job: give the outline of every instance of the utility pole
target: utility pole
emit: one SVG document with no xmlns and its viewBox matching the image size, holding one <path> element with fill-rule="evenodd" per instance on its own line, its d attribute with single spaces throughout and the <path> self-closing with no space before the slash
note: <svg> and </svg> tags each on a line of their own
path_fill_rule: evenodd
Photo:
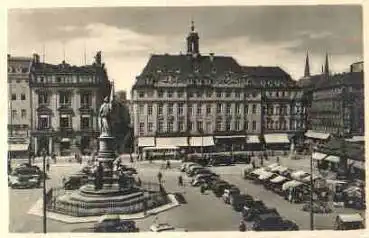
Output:
<svg viewBox="0 0 369 238">
<path fill-rule="evenodd" d="M 46 190 L 46 149 L 44 148 L 42 153 L 43 159 L 43 233 L 47 234 L 47 212 L 46 205 L 47 207 Z"/>
</svg>

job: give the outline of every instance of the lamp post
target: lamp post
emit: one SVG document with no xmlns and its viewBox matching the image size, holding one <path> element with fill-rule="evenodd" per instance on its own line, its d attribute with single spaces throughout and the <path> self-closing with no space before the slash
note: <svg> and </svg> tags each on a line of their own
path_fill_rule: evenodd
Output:
<svg viewBox="0 0 369 238">
<path fill-rule="evenodd" d="M 46 213 L 46 208 L 47 204 L 46 199 L 46 149 L 44 148 L 42 152 L 43 160 L 43 233 L 47 234 L 47 225 L 46 218 L 47 220 Z"/>
<path fill-rule="evenodd" d="M 314 149 L 315 148 L 311 147 L 310 168 L 310 230 L 314 230 L 314 221 L 313 204 L 313 191 L 314 187 L 313 180 L 313 155 Z"/>
</svg>

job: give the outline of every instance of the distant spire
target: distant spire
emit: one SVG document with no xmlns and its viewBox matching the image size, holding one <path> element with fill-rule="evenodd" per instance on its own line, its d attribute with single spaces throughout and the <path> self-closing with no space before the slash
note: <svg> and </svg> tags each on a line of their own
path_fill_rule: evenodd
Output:
<svg viewBox="0 0 369 238">
<path fill-rule="evenodd" d="M 324 65 L 322 65 L 321 68 L 321 72 L 323 75 L 324 71 Z"/>
<path fill-rule="evenodd" d="M 191 30 L 193 33 L 195 29 L 194 20 L 191 20 Z"/>
<path fill-rule="evenodd" d="M 88 64 L 87 63 L 86 54 L 86 41 L 84 41 L 84 65 Z"/>
<path fill-rule="evenodd" d="M 324 74 L 328 76 L 329 74 L 329 66 L 328 53 L 326 53 L 325 65 L 324 70 Z"/>
<path fill-rule="evenodd" d="M 45 43 L 43 43 L 43 49 L 42 54 L 43 52 L 42 57 L 43 55 L 42 60 L 44 64 L 45 62 L 45 50 L 46 52 L 45 47 Z"/>
<path fill-rule="evenodd" d="M 307 50 L 306 59 L 305 66 L 304 77 L 308 77 L 310 76 L 310 72 L 309 59 L 309 55 Z"/>
</svg>

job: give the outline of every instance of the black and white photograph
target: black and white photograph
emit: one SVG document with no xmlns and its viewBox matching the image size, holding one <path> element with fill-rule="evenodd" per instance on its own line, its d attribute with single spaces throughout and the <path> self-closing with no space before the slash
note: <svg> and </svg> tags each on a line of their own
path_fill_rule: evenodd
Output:
<svg viewBox="0 0 369 238">
<path fill-rule="evenodd" d="M 8 185 L 9 233 L 94 233 L 237 232 L 246 232 L 245 238 L 254 232 L 365 230 L 366 217 L 364 78 L 363 6 L 358 4 L 332 5 L 131 6 L 7 8 L 7 103 L 7 130 L 6 175 Z"/>
</svg>

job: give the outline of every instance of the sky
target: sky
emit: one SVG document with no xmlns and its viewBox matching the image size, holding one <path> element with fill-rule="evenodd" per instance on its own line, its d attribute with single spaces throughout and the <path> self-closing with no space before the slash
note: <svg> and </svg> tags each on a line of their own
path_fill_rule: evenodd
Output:
<svg viewBox="0 0 369 238">
<path fill-rule="evenodd" d="M 330 68 L 333 73 L 348 71 L 351 63 L 363 60 L 362 8 L 358 5 L 348 5 L 334 6 L 239 6 L 217 7 L 134 7 L 21 9 L 8 9 L 8 53 L 15 56 L 31 56 L 36 52 L 49 63 L 61 63 L 64 58 L 69 64 L 80 65 L 86 63 L 91 64 L 97 51 L 102 51 L 102 58 L 106 65 L 109 78 L 115 82 L 116 90 L 127 90 L 128 96 L 137 75 L 141 73 L 151 54 L 178 54 L 186 51 L 185 38 L 190 30 L 191 19 L 195 21 L 195 26 L 200 38 L 200 53 L 233 56 L 241 65 L 254 66 L 280 66 L 296 80 L 303 76 L 306 52 L 309 52 L 311 74 L 321 73 L 321 67 L 325 60 L 325 53 L 329 54 Z"/>
</svg>

